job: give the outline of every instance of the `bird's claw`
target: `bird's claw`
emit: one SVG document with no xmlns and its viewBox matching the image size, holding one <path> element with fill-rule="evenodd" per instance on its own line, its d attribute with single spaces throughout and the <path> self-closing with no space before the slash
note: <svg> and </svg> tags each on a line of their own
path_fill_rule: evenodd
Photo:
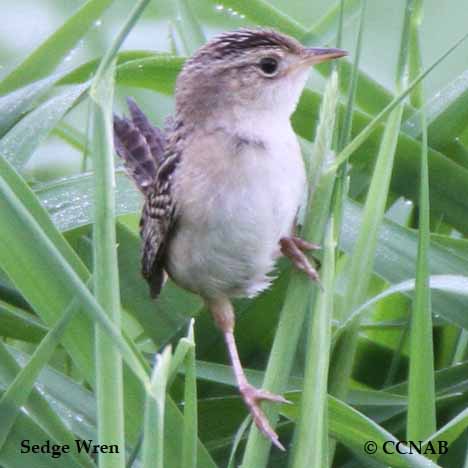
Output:
<svg viewBox="0 0 468 468">
<path fill-rule="evenodd" d="M 249 410 L 254 422 L 258 428 L 275 446 L 284 451 L 285 449 L 281 443 L 277 434 L 271 426 L 266 416 L 260 406 L 261 401 L 267 401 L 279 403 L 292 403 L 280 395 L 274 394 L 266 390 L 258 389 L 248 383 L 240 388 L 240 392 Z"/>
<path fill-rule="evenodd" d="M 295 267 L 304 272 L 313 281 L 317 283 L 319 287 L 323 290 L 323 287 L 321 283 L 317 272 L 303 251 L 306 250 L 316 250 L 320 248 L 320 246 L 309 242 L 297 237 L 287 237 L 280 240 L 281 252 L 290 259 Z"/>
</svg>

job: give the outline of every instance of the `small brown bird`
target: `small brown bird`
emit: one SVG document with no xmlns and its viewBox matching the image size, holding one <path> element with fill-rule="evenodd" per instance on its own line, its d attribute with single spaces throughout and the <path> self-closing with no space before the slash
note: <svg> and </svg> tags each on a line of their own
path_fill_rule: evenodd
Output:
<svg viewBox="0 0 468 468">
<path fill-rule="evenodd" d="M 240 362 L 234 338 L 234 313 L 230 299 L 234 297 L 253 297 L 269 286 L 272 278 L 268 276 L 280 255 L 285 255 L 314 281 L 319 277 L 304 252 L 318 247 L 295 236 L 295 226 L 298 210 L 306 193 L 306 176 L 298 142 L 289 122 L 306 81 L 311 65 L 346 55 L 345 51 L 338 49 L 306 48 L 294 39 L 273 30 L 257 29 L 242 29 L 218 36 L 199 49 L 186 63 L 177 79 L 175 116 L 164 131 L 154 127 L 133 101 L 129 100 L 130 119 L 115 117 L 114 124 L 116 149 L 144 197 L 144 205 L 140 224 L 142 243 L 142 270 L 154 298 L 159 294 L 166 272 L 178 285 L 201 296 L 223 334 L 240 392 L 258 428 L 278 447 L 283 448 L 260 406 L 260 401 L 287 402 L 283 397 L 254 387 L 247 381 Z"/>
</svg>

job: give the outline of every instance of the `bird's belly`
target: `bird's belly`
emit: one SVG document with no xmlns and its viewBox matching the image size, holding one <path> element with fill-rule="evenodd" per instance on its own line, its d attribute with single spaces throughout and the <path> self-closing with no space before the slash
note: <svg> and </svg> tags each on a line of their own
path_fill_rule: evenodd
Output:
<svg viewBox="0 0 468 468">
<path fill-rule="evenodd" d="M 251 296 L 268 287 L 271 281 L 267 274 L 273 269 L 275 260 L 279 254 L 279 241 L 282 237 L 290 235 L 304 193 L 305 177 L 302 160 L 299 154 L 297 159 L 292 158 L 281 165 L 271 165 L 253 170 L 240 167 L 220 184 L 203 194 L 204 203 L 193 199 L 193 210 L 186 206 L 170 245 L 167 266 L 169 274 L 182 286 L 206 297 L 215 297 L 220 295 L 235 296 Z M 204 210 L 196 210 L 200 205 Z"/>
</svg>

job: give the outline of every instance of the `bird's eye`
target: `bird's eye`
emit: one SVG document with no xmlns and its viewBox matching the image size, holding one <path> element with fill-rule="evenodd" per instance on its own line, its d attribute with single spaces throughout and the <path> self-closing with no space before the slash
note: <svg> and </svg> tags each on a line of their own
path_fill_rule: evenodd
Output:
<svg viewBox="0 0 468 468">
<path fill-rule="evenodd" d="M 278 69 L 278 61 L 276 58 L 270 57 L 265 57 L 260 60 L 259 65 L 260 68 L 263 73 L 268 76 L 273 76 L 277 73 Z"/>
</svg>

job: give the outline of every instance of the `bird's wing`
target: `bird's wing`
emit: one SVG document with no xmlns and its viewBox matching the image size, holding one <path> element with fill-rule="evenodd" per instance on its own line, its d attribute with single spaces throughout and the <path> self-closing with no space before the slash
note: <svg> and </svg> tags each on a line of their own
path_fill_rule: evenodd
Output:
<svg viewBox="0 0 468 468">
<path fill-rule="evenodd" d="M 171 190 L 172 179 L 180 158 L 180 152 L 172 152 L 168 153 L 164 161 L 158 169 L 155 182 L 151 189 L 147 194 L 140 223 L 140 232 L 142 240 L 142 271 L 143 275 L 149 283 L 152 297 L 156 297 L 159 293 L 163 283 L 164 277 L 164 258 L 169 234 L 174 225 L 176 209 Z"/>
<path fill-rule="evenodd" d="M 150 286 L 152 297 L 158 296 L 164 280 L 164 259 L 168 236 L 175 220 L 175 206 L 171 192 L 171 185 L 173 174 L 180 158 L 180 151 L 177 151 L 177 137 L 176 126 L 173 121 L 167 129 L 168 136 L 175 136 L 167 139 L 165 132 L 151 124 L 145 115 L 133 100 L 127 99 L 128 106 L 130 113 L 130 118 L 121 118 L 114 115 L 114 139 L 117 152 L 123 161 L 127 172 L 146 197 L 140 222 L 140 233 L 142 240 L 142 273 Z"/>
<path fill-rule="evenodd" d="M 164 160 L 164 152 L 166 141 L 164 132 L 151 124 L 145 115 L 132 99 L 127 100 L 131 117 L 130 119 L 114 116 L 114 140 L 117 153 L 123 161 L 128 175 L 133 179 L 140 191 L 146 194 L 149 188 L 153 186 L 158 169 Z"/>
</svg>

